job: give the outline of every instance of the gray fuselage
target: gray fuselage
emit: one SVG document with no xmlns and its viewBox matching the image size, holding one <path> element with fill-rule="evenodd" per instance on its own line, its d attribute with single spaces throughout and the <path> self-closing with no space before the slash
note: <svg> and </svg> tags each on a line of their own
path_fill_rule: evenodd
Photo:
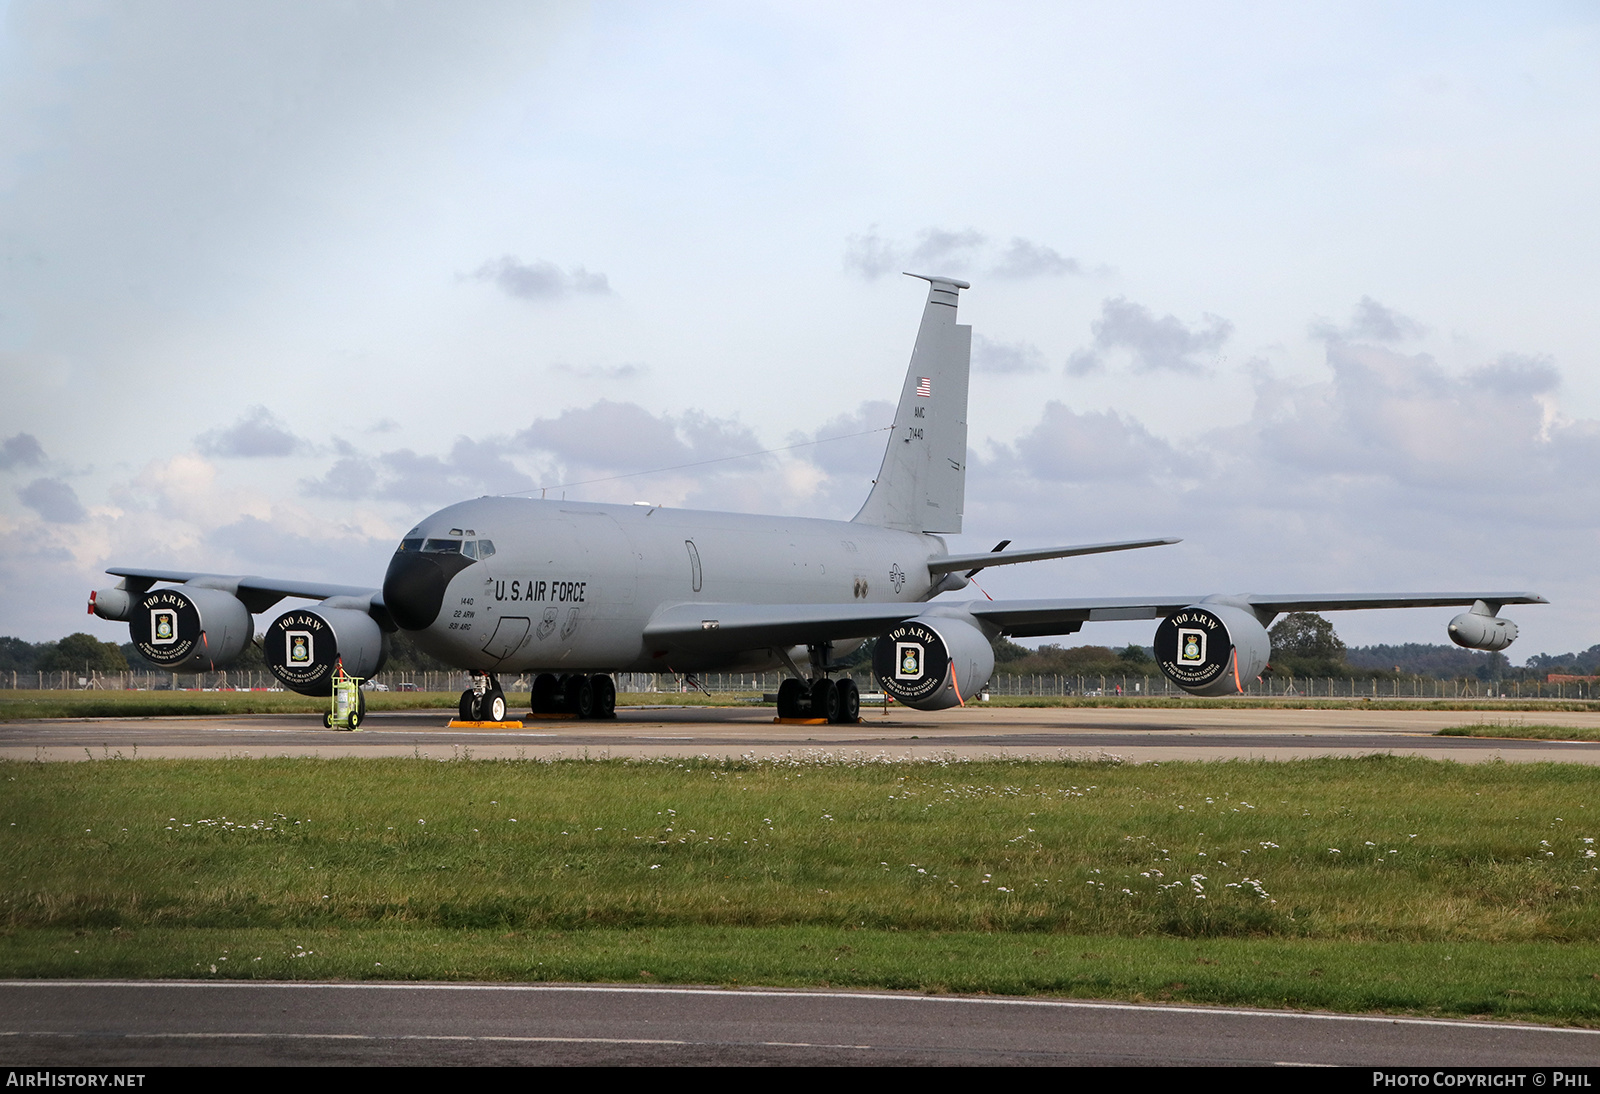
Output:
<svg viewBox="0 0 1600 1094">
<path fill-rule="evenodd" d="M 843 521 L 487 496 L 441 509 L 408 533 L 396 560 L 426 543 L 437 555 L 449 540 L 482 544 L 479 559 L 451 559 L 460 569 L 447 578 L 436 619 L 410 632 L 421 648 L 455 666 L 494 673 L 652 671 L 759 671 L 781 666 L 783 660 L 769 647 L 713 656 L 649 643 L 644 628 L 660 608 L 687 603 L 789 604 L 912 603 L 928 600 L 940 579 L 930 576 L 927 562 L 948 552 L 942 537 Z"/>
</svg>

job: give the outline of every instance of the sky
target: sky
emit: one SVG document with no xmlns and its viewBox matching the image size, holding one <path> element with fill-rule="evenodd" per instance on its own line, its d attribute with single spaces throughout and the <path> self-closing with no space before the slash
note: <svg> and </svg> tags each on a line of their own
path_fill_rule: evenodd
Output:
<svg viewBox="0 0 1600 1094">
<path fill-rule="evenodd" d="M 878 467 L 927 287 L 901 271 L 964 277 L 960 319 L 975 329 L 964 550 L 1178 535 L 1179 546 L 989 570 L 980 579 L 993 597 L 1490 589 L 1539 591 L 1552 605 L 1519 609 L 1512 661 L 1600 643 L 1600 369 L 1600 10 L 1584 4 L 1317 4 L 343 3 L 0 0 L 0 632 L 39 642 L 79 630 L 124 642 L 126 627 L 85 616 L 84 601 L 112 564 L 378 584 L 399 536 L 429 512 L 469 496 L 546 489 L 571 498 L 850 518 Z M 1448 611 L 1340 613 L 1333 621 L 1348 643 L 1443 642 Z M 1149 643 L 1148 623 L 1093 626 L 1071 641 Z M 635 473 L 773 449 L 786 451 L 643 476 Z"/>
</svg>

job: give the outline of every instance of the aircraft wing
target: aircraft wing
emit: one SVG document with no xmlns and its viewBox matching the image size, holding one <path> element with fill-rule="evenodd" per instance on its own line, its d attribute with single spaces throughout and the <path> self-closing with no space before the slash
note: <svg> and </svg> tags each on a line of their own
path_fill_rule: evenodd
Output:
<svg viewBox="0 0 1600 1094">
<path fill-rule="evenodd" d="M 375 588 L 235 575 L 224 575 L 184 571 L 126 568 L 110 568 L 106 572 L 125 579 L 127 588 L 132 592 L 142 593 L 158 582 L 194 583 L 198 586 L 219 589 L 239 598 L 252 613 L 261 612 L 286 597 L 320 600 L 344 596 L 368 600 L 377 607 L 383 607 L 381 591 Z"/>
<path fill-rule="evenodd" d="M 872 604 L 789 604 L 685 603 L 663 607 L 644 628 L 646 645 L 706 652 L 814 644 L 875 636 L 901 622 L 923 615 L 969 615 L 1012 636 L 1035 637 L 1073 633 L 1089 622 L 1163 618 L 1188 606 L 1218 601 L 1252 609 L 1260 617 L 1287 612 L 1422 607 L 1469 606 L 1480 600 L 1498 610 L 1499 605 L 1547 603 L 1544 597 L 1524 592 L 1455 592 L 1422 594 L 1245 594 L 1222 597 L 1199 595 L 1141 598 L 1109 598 L 949 601 Z"/>
<path fill-rule="evenodd" d="M 898 623 L 927 612 L 936 606 L 925 602 L 898 603 L 765 605 L 729 603 L 686 603 L 667 606 L 656 612 L 643 631 L 646 646 L 692 650 L 697 652 L 732 651 L 755 648 L 811 645 L 877 635 Z"/>
<path fill-rule="evenodd" d="M 1010 600 L 971 603 L 965 606 L 974 617 L 998 626 L 1007 636 L 1036 637 L 1076 632 L 1085 622 L 1163 618 L 1185 607 L 1213 600 L 1249 607 L 1259 617 L 1291 612 L 1314 612 L 1365 609 L 1470 606 L 1481 599 L 1497 611 L 1499 605 L 1548 603 L 1544 597 L 1524 592 L 1455 592 L 1424 594 L 1359 593 L 1353 594 L 1242 594 L 1235 596 L 1175 596 L 1140 600 L 1123 598 Z"/>
</svg>

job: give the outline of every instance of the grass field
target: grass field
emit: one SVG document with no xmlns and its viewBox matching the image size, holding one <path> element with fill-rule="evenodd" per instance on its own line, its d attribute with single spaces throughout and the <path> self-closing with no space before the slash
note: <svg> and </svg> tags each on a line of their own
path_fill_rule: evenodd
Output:
<svg viewBox="0 0 1600 1094">
<path fill-rule="evenodd" d="M 1488 723 L 1477 723 L 1440 729 L 1436 735 L 1554 740 L 1595 741 L 1600 739 L 1600 728 L 1546 725 L 1496 721 Z"/>
<path fill-rule="evenodd" d="M 86 975 L 578 979 L 849 985 L 1503 1015 L 1600 1025 L 1600 816 L 1600 773 L 1584 765 L 1456 764 L 1377 756 L 1358 760 L 1124 766 L 1041 762 L 853 763 L 848 762 L 283 760 L 147 761 L 0 765 L 0 975 Z"/>
<path fill-rule="evenodd" d="M 328 709 L 328 701 L 285 691 L 198 692 L 89 690 L 81 691 L 0 689 L 0 722 L 57 718 L 153 717 L 289 713 L 319 714 Z M 1600 711 L 1600 701 L 1570 700 L 1480 700 L 1223 698 L 994 696 L 984 707 L 1072 707 L 1282 709 L 1345 709 L 1365 707 L 1398 710 L 1436 710 L 1511 713 L 1562 711 Z M 682 693 L 619 693 L 618 706 L 748 706 L 762 698 L 756 692 Z M 460 693 L 420 692 L 368 692 L 368 710 L 455 709 Z M 525 695 L 512 695 L 511 714 L 516 714 Z"/>
</svg>

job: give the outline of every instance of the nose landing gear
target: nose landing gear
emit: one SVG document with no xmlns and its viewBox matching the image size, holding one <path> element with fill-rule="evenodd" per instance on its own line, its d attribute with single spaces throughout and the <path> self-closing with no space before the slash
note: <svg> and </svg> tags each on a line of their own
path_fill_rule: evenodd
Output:
<svg viewBox="0 0 1600 1094">
<path fill-rule="evenodd" d="M 498 681 L 493 675 L 485 673 L 473 673 L 473 685 L 462 692 L 457 710 L 461 721 L 501 722 L 506 720 L 507 704 L 505 694 Z"/>
</svg>

